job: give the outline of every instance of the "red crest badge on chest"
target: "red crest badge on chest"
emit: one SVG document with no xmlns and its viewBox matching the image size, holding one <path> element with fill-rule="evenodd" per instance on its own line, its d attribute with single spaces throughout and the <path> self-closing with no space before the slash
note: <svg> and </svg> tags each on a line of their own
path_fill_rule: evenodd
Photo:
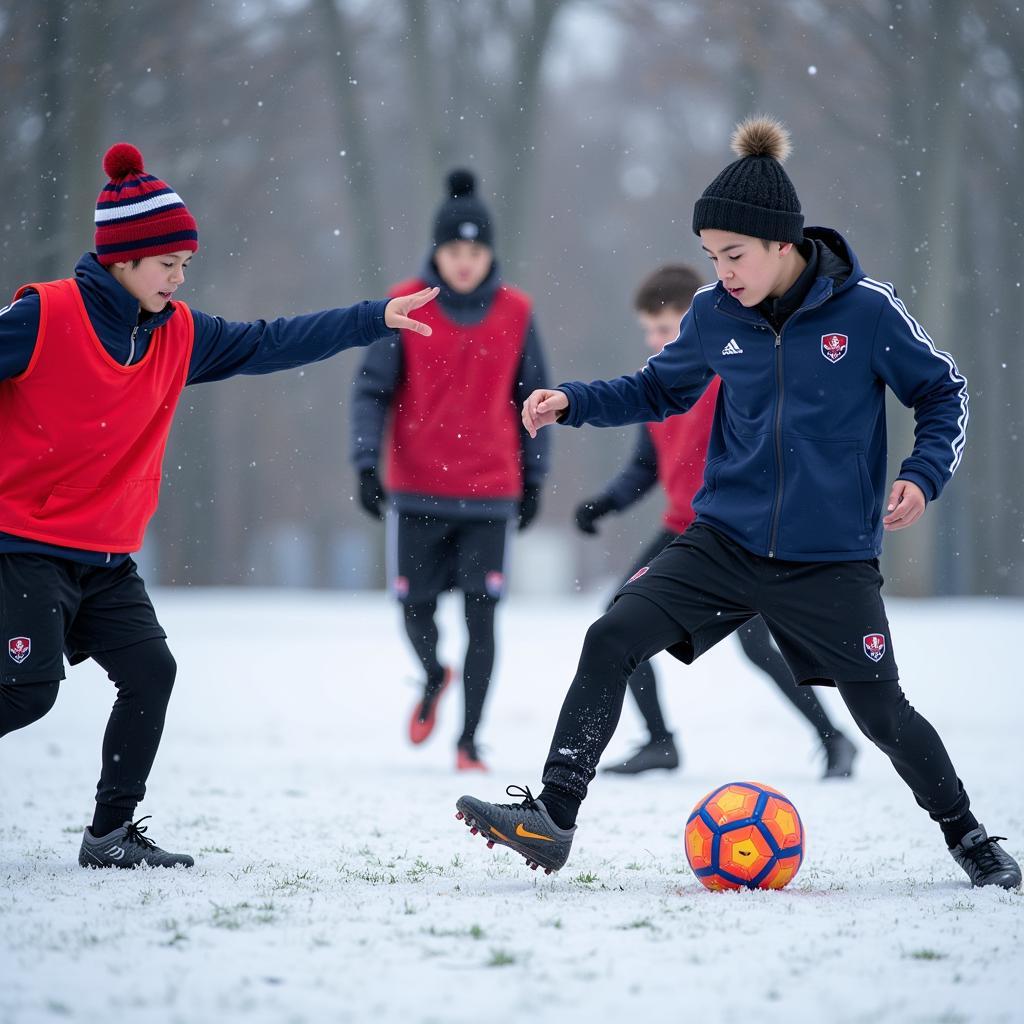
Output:
<svg viewBox="0 0 1024 1024">
<path fill-rule="evenodd" d="M 884 635 L 880 634 L 870 634 L 863 637 L 863 642 L 864 652 L 868 658 L 875 662 L 879 662 L 883 658 L 886 648 L 886 643 Z"/>
<path fill-rule="evenodd" d="M 22 663 L 31 654 L 31 639 L 27 637 L 16 637 L 9 640 L 8 648 L 10 657 L 18 664 Z"/>
<path fill-rule="evenodd" d="M 845 334 L 833 333 L 822 335 L 821 340 L 821 351 L 824 357 L 834 364 L 844 357 L 848 348 L 848 338 Z"/>
</svg>

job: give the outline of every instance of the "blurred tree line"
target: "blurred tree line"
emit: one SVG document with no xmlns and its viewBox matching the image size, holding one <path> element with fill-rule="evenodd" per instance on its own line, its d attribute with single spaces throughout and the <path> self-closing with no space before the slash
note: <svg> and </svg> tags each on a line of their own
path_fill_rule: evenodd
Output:
<svg viewBox="0 0 1024 1024">
<path fill-rule="evenodd" d="M 187 302 L 230 319 L 272 318 L 376 296 L 423 263 L 445 172 L 456 164 L 474 168 L 497 217 L 497 254 L 506 278 L 533 293 L 554 381 L 631 372 L 645 357 L 630 311 L 633 286 L 648 270 L 667 260 L 703 260 L 689 223 L 694 199 L 730 158 L 727 138 L 737 118 L 769 111 L 791 127 L 795 152 L 788 165 L 810 224 L 825 223 L 846 233 L 870 276 L 891 281 L 939 345 L 953 353 L 972 386 L 967 453 L 957 478 L 917 528 L 887 538 L 886 572 L 892 592 L 1024 594 L 1024 546 L 1022 192 L 1019 184 L 1024 18 L 1012 0 L 871 0 L 845 6 L 818 0 L 252 0 L 240 3 L 0 0 L 0 189 L 0 288 L 9 295 L 21 282 L 65 276 L 92 242 L 92 217 L 105 147 L 123 138 L 140 146 L 149 167 L 182 194 L 200 223 L 201 248 L 187 281 Z M 187 389 L 166 461 L 163 499 L 142 562 L 157 583 L 288 583 L 358 587 L 382 585 L 379 530 L 356 510 L 347 458 L 347 394 L 358 352 L 301 370 Z M 657 499 L 607 523 L 599 541 L 567 543 L 572 507 L 604 482 L 633 446 L 632 428 L 622 431 L 559 431 L 541 525 L 521 545 L 563 553 L 553 588 L 583 587 L 624 568 L 624 550 L 647 539 L 659 514 Z M 890 414 L 891 476 L 913 440 L 910 415 L 897 405 Z"/>
</svg>

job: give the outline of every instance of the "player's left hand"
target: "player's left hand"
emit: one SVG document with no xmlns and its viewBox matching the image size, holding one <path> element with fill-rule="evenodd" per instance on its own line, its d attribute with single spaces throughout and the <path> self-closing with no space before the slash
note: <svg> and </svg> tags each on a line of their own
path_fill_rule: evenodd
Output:
<svg viewBox="0 0 1024 1024">
<path fill-rule="evenodd" d="M 883 519 L 883 527 L 888 531 L 903 529 L 917 521 L 924 513 L 927 503 L 924 493 L 919 486 L 909 481 L 897 479 L 892 486 L 887 507 L 887 514 Z"/>
<path fill-rule="evenodd" d="M 417 292 L 395 298 L 389 301 L 385 309 L 384 318 L 386 326 L 392 329 L 405 329 L 427 336 L 432 335 L 432 329 L 426 324 L 410 318 L 407 314 L 433 300 L 439 293 L 439 287 L 428 287 Z"/>
</svg>

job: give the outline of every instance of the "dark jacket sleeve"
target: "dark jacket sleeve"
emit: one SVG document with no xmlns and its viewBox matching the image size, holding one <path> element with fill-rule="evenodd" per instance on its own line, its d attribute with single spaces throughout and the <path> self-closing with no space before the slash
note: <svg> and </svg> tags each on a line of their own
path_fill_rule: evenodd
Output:
<svg viewBox="0 0 1024 1024">
<path fill-rule="evenodd" d="M 949 354 L 938 349 L 927 334 L 894 294 L 883 307 L 875 337 L 873 364 L 875 371 L 905 406 L 913 408 L 916 423 L 914 449 L 902 464 L 897 478 L 917 483 L 929 501 L 936 499 L 959 465 L 965 444 L 968 415 L 968 392 L 966 380 Z"/>
<path fill-rule="evenodd" d="M 401 339 L 397 334 L 393 337 L 382 339 L 368 348 L 354 379 L 350 407 L 350 458 L 357 471 L 379 468 L 383 434 L 392 400 L 401 380 L 403 368 Z"/>
<path fill-rule="evenodd" d="M 701 396 L 715 376 L 703 353 L 695 311 L 692 305 L 682 321 L 679 337 L 649 359 L 639 373 L 610 380 L 585 383 L 578 381 L 557 385 L 569 398 L 569 406 L 560 422 L 577 427 L 587 424 L 598 426 L 619 426 L 627 424 L 662 420 L 669 416 L 687 411 Z"/>
<path fill-rule="evenodd" d="M 531 316 L 518 373 L 515 395 L 517 410 L 521 409 L 527 397 L 534 390 L 548 386 L 547 370 L 539 335 L 534 320 Z M 524 486 L 541 485 L 547 474 L 549 466 L 550 438 L 547 431 L 539 431 L 536 438 L 532 438 L 520 423 L 520 439 L 522 455 Z"/>
<path fill-rule="evenodd" d="M 607 485 L 599 497 L 611 503 L 611 508 L 616 511 L 624 510 L 634 504 L 654 487 L 658 480 L 657 453 L 649 431 L 646 426 L 641 425 L 638 429 L 637 442 L 629 462 L 623 468 Z"/>
<path fill-rule="evenodd" d="M 194 384 L 221 380 L 240 374 L 265 374 L 296 367 L 325 359 L 349 348 L 368 346 L 376 339 L 395 334 L 383 324 L 387 299 L 270 321 L 232 322 L 194 310 L 195 339 L 187 384 Z"/>
<path fill-rule="evenodd" d="M 17 376 L 27 369 L 33 354 L 38 333 L 40 304 L 38 295 L 34 292 L 28 292 L 20 299 L 0 310 L 0 381 Z"/>
</svg>

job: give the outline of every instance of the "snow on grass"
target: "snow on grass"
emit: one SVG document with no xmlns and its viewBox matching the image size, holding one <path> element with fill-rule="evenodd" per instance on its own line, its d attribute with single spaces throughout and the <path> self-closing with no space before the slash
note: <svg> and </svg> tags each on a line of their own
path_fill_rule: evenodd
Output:
<svg viewBox="0 0 1024 1024">
<path fill-rule="evenodd" d="M 379 595 L 166 590 L 155 597 L 180 667 L 164 741 L 140 814 L 153 813 L 149 831 L 163 847 L 195 854 L 195 870 L 104 872 L 77 868 L 77 848 L 88 817 L 112 686 L 92 663 L 72 671 L 50 716 L 0 742 L 0 1022 L 91 1020 L 111 1014 L 159 1022 L 456 1022 L 512 1017 L 534 1021 L 670 1021 L 1011 1022 L 1023 1019 L 1021 893 L 972 889 L 886 760 L 862 740 L 855 780 L 821 783 L 813 734 L 729 641 L 689 669 L 659 657 L 661 692 L 686 760 L 682 771 L 632 779 L 599 777 L 581 813 L 579 836 L 567 866 L 556 876 L 536 875 L 508 850 L 490 850 L 452 817 L 462 792 L 498 800 L 509 782 L 536 788 L 551 729 L 598 599 L 511 601 L 500 612 L 499 668 L 481 737 L 492 774 L 460 777 L 452 770 L 462 702 L 453 686 L 430 742 L 415 750 L 404 739 L 416 674 L 393 606 Z M 981 821 L 1024 854 L 1024 800 L 1020 786 L 1022 697 L 1016 652 L 1024 606 L 1010 601 L 891 602 L 890 618 L 907 693 L 946 740 Z M 714 785 L 743 778 L 770 783 L 795 801 L 808 832 L 808 853 L 797 879 L 783 892 L 708 893 L 692 878 L 683 855 L 682 828 L 691 806 Z M 443 606 L 445 656 L 458 666 L 463 638 L 456 602 Z M 642 734 L 629 707 L 609 753 L 625 752 Z M 834 692 L 823 696 L 841 727 L 852 727 Z"/>
</svg>

